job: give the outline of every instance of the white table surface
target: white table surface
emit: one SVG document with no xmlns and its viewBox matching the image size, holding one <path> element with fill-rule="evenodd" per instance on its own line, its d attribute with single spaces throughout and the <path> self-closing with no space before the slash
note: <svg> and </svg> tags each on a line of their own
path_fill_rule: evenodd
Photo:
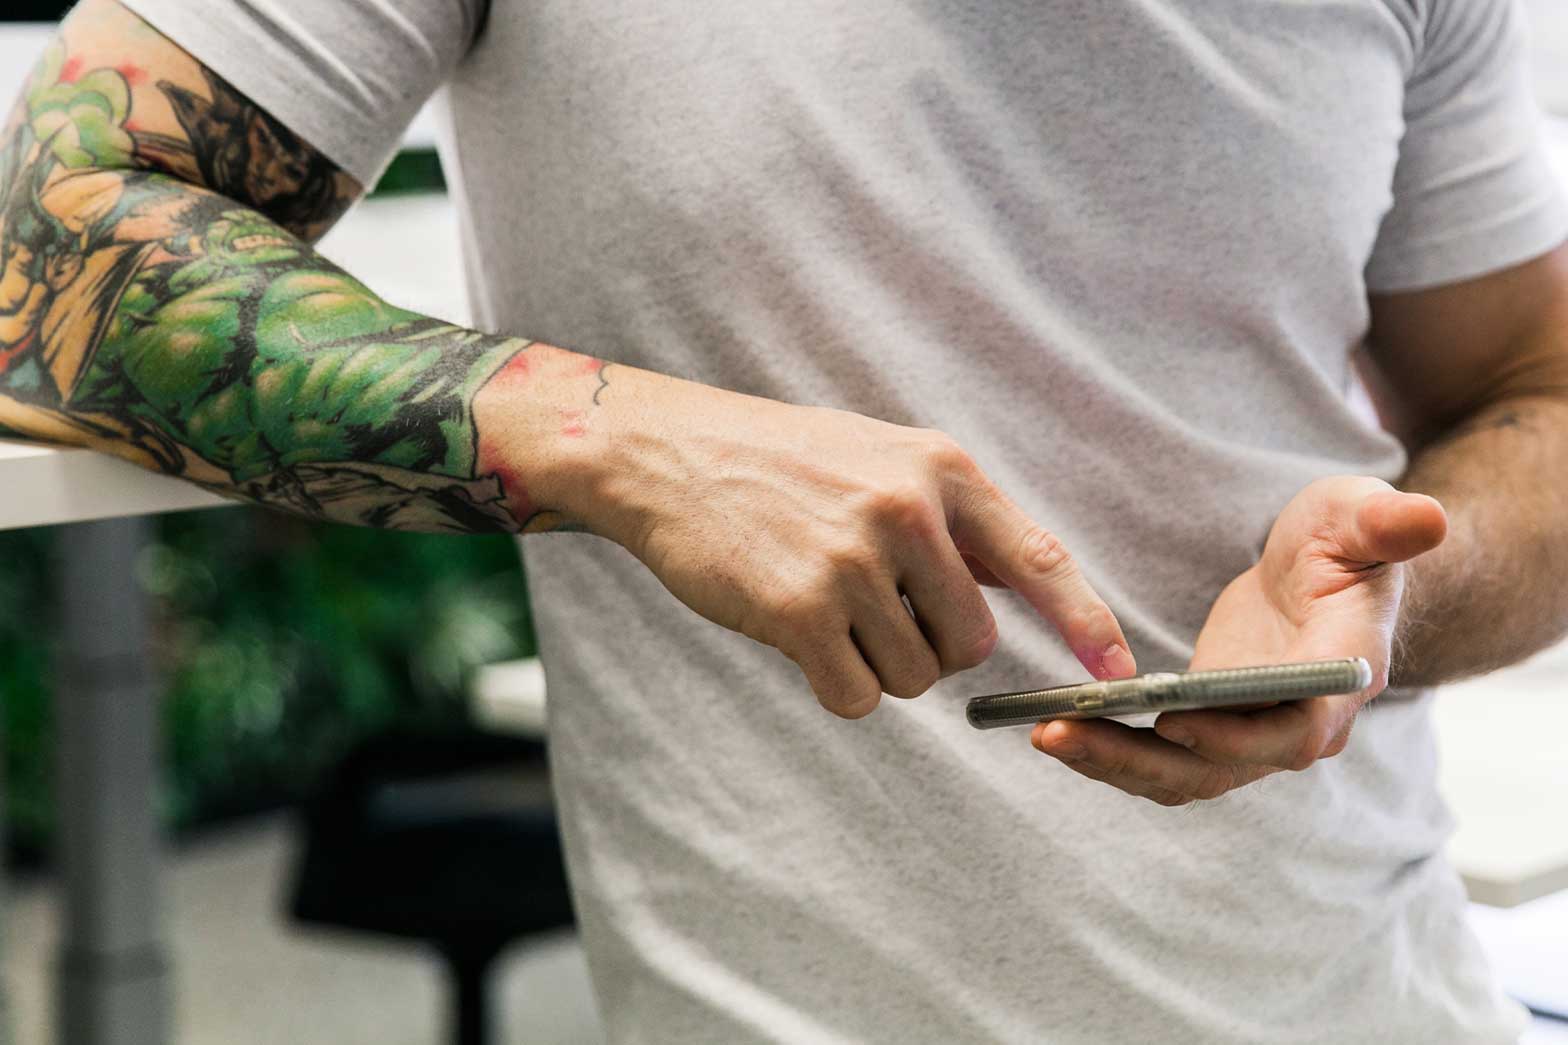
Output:
<svg viewBox="0 0 1568 1045">
<path fill-rule="evenodd" d="M 230 503 L 185 482 L 148 473 L 143 469 L 93 451 L 63 450 L 0 440 L 0 529 L 5 529 L 215 506 Z"/>
<path fill-rule="evenodd" d="M 1459 824 L 1449 848 L 1449 857 L 1464 877 L 1470 897 L 1479 902 L 1508 908 L 1568 887 L 1568 713 L 1568 645 L 1559 645 L 1518 666 L 1441 689 L 1434 708 L 1440 751 L 1439 785 Z"/>
</svg>

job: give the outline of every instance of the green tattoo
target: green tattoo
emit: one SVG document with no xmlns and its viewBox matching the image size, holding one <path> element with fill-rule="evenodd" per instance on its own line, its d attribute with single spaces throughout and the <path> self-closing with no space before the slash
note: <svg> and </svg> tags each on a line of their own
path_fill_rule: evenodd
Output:
<svg viewBox="0 0 1568 1045">
<path fill-rule="evenodd" d="M 124 74 L 112 68 L 77 74 L 57 42 L 39 64 L 0 141 L 0 429 L 36 438 L 97 446 L 228 494 L 322 519 L 385 527 L 460 532 L 547 530 L 562 521 L 554 512 L 534 512 L 521 488 L 507 489 L 496 474 L 482 474 L 473 402 L 480 389 L 528 347 L 525 342 L 475 333 L 390 306 L 307 246 L 353 199 L 354 182 L 215 75 L 205 74 L 210 98 L 170 83 L 159 84 L 185 135 L 141 133 L 132 118 L 134 95 Z"/>
</svg>

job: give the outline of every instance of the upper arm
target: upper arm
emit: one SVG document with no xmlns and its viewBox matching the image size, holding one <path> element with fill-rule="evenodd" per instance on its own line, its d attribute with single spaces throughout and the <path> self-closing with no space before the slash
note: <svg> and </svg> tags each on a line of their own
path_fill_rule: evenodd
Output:
<svg viewBox="0 0 1568 1045">
<path fill-rule="evenodd" d="M 1370 292 L 1388 294 L 1459 283 L 1536 258 L 1558 245 L 1568 233 L 1568 217 L 1561 182 L 1550 160 L 1528 72 L 1525 32 L 1515 0 L 1418 0 L 1422 15 L 1417 51 L 1407 75 L 1402 102 L 1404 129 L 1391 179 L 1389 203 L 1365 270 Z"/>
<path fill-rule="evenodd" d="M 1362 368 L 1385 424 L 1414 448 L 1487 404 L 1508 395 L 1563 387 L 1568 257 L 1561 245 L 1568 234 L 1568 215 L 1560 178 L 1550 161 L 1527 73 L 1524 28 L 1513 0 L 1422 0 L 1417 52 L 1404 89 L 1405 130 L 1391 184 L 1391 200 L 1365 273 L 1371 304 L 1371 326 Z"/>
<path fill-rule="evenodd" d="M 1540 257 L 1489 275 L 1433 288 L 1373 296 L 1367 354 L 1374 367 L 1368 377 L 1386 424 L 1409 444 L 1420 445 L 1477 410 L 1504 397 L 1523 395 L 1568 396 L 1568 243 Z"/>
<path fill-rule="evenodd" d="M 130 168 L 158 171 L 205 188 L 257 210 L 306 240 L 318 239 L 362 192 L 362 187 L 306 141 L 115 0 L 85 0 L 71 12 L 37 66 L 11 117 L 6 137 L 12 141 L 27 123 L 34 149 L 52 148 L 64 167 Z"/>
</svg>

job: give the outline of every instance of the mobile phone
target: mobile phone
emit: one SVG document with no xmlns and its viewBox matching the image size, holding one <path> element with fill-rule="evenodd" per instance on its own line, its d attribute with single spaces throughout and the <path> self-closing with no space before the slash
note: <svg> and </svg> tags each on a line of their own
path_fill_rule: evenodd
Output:
<svg viewBox="0 0 1568 1045">
<path fill-rule="evenodd" d="M 1371 685 L 1372 669 L 1363 657 L 1192 672 L 1156 672 L 1128 678 L 977 697 L 967 703 L 966 718 L 977 730 L 1023 725 L 1058 719 L 1079 719 L 1278 702 L 1357 692 Z"/>
</svg>

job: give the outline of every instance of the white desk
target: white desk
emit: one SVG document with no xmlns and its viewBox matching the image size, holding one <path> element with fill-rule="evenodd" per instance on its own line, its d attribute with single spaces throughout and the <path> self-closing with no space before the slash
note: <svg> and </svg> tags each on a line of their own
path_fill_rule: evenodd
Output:
<svg viewBox="0 0 1568 1045">
<path fill-rule="evenodd" d="M 1474 901 L 1500 907 L 1514 906 L 1568 888 L 1568 741 L 1568 646 L 1563 644 L 1513 668 L 1444 688 L 1438 696 L 1435 715 L 1440 747 L 1440 787 L 1454 811 L 1459 826 L 1448 850 Z"/>
<path fill-rule="evenodd" d="M 64 450 L 0 440 L 0 530 L 215 506 L 229 503 L 188 483 L 147 473 L 141 468 L 89 450 Z"/>
</svg>

